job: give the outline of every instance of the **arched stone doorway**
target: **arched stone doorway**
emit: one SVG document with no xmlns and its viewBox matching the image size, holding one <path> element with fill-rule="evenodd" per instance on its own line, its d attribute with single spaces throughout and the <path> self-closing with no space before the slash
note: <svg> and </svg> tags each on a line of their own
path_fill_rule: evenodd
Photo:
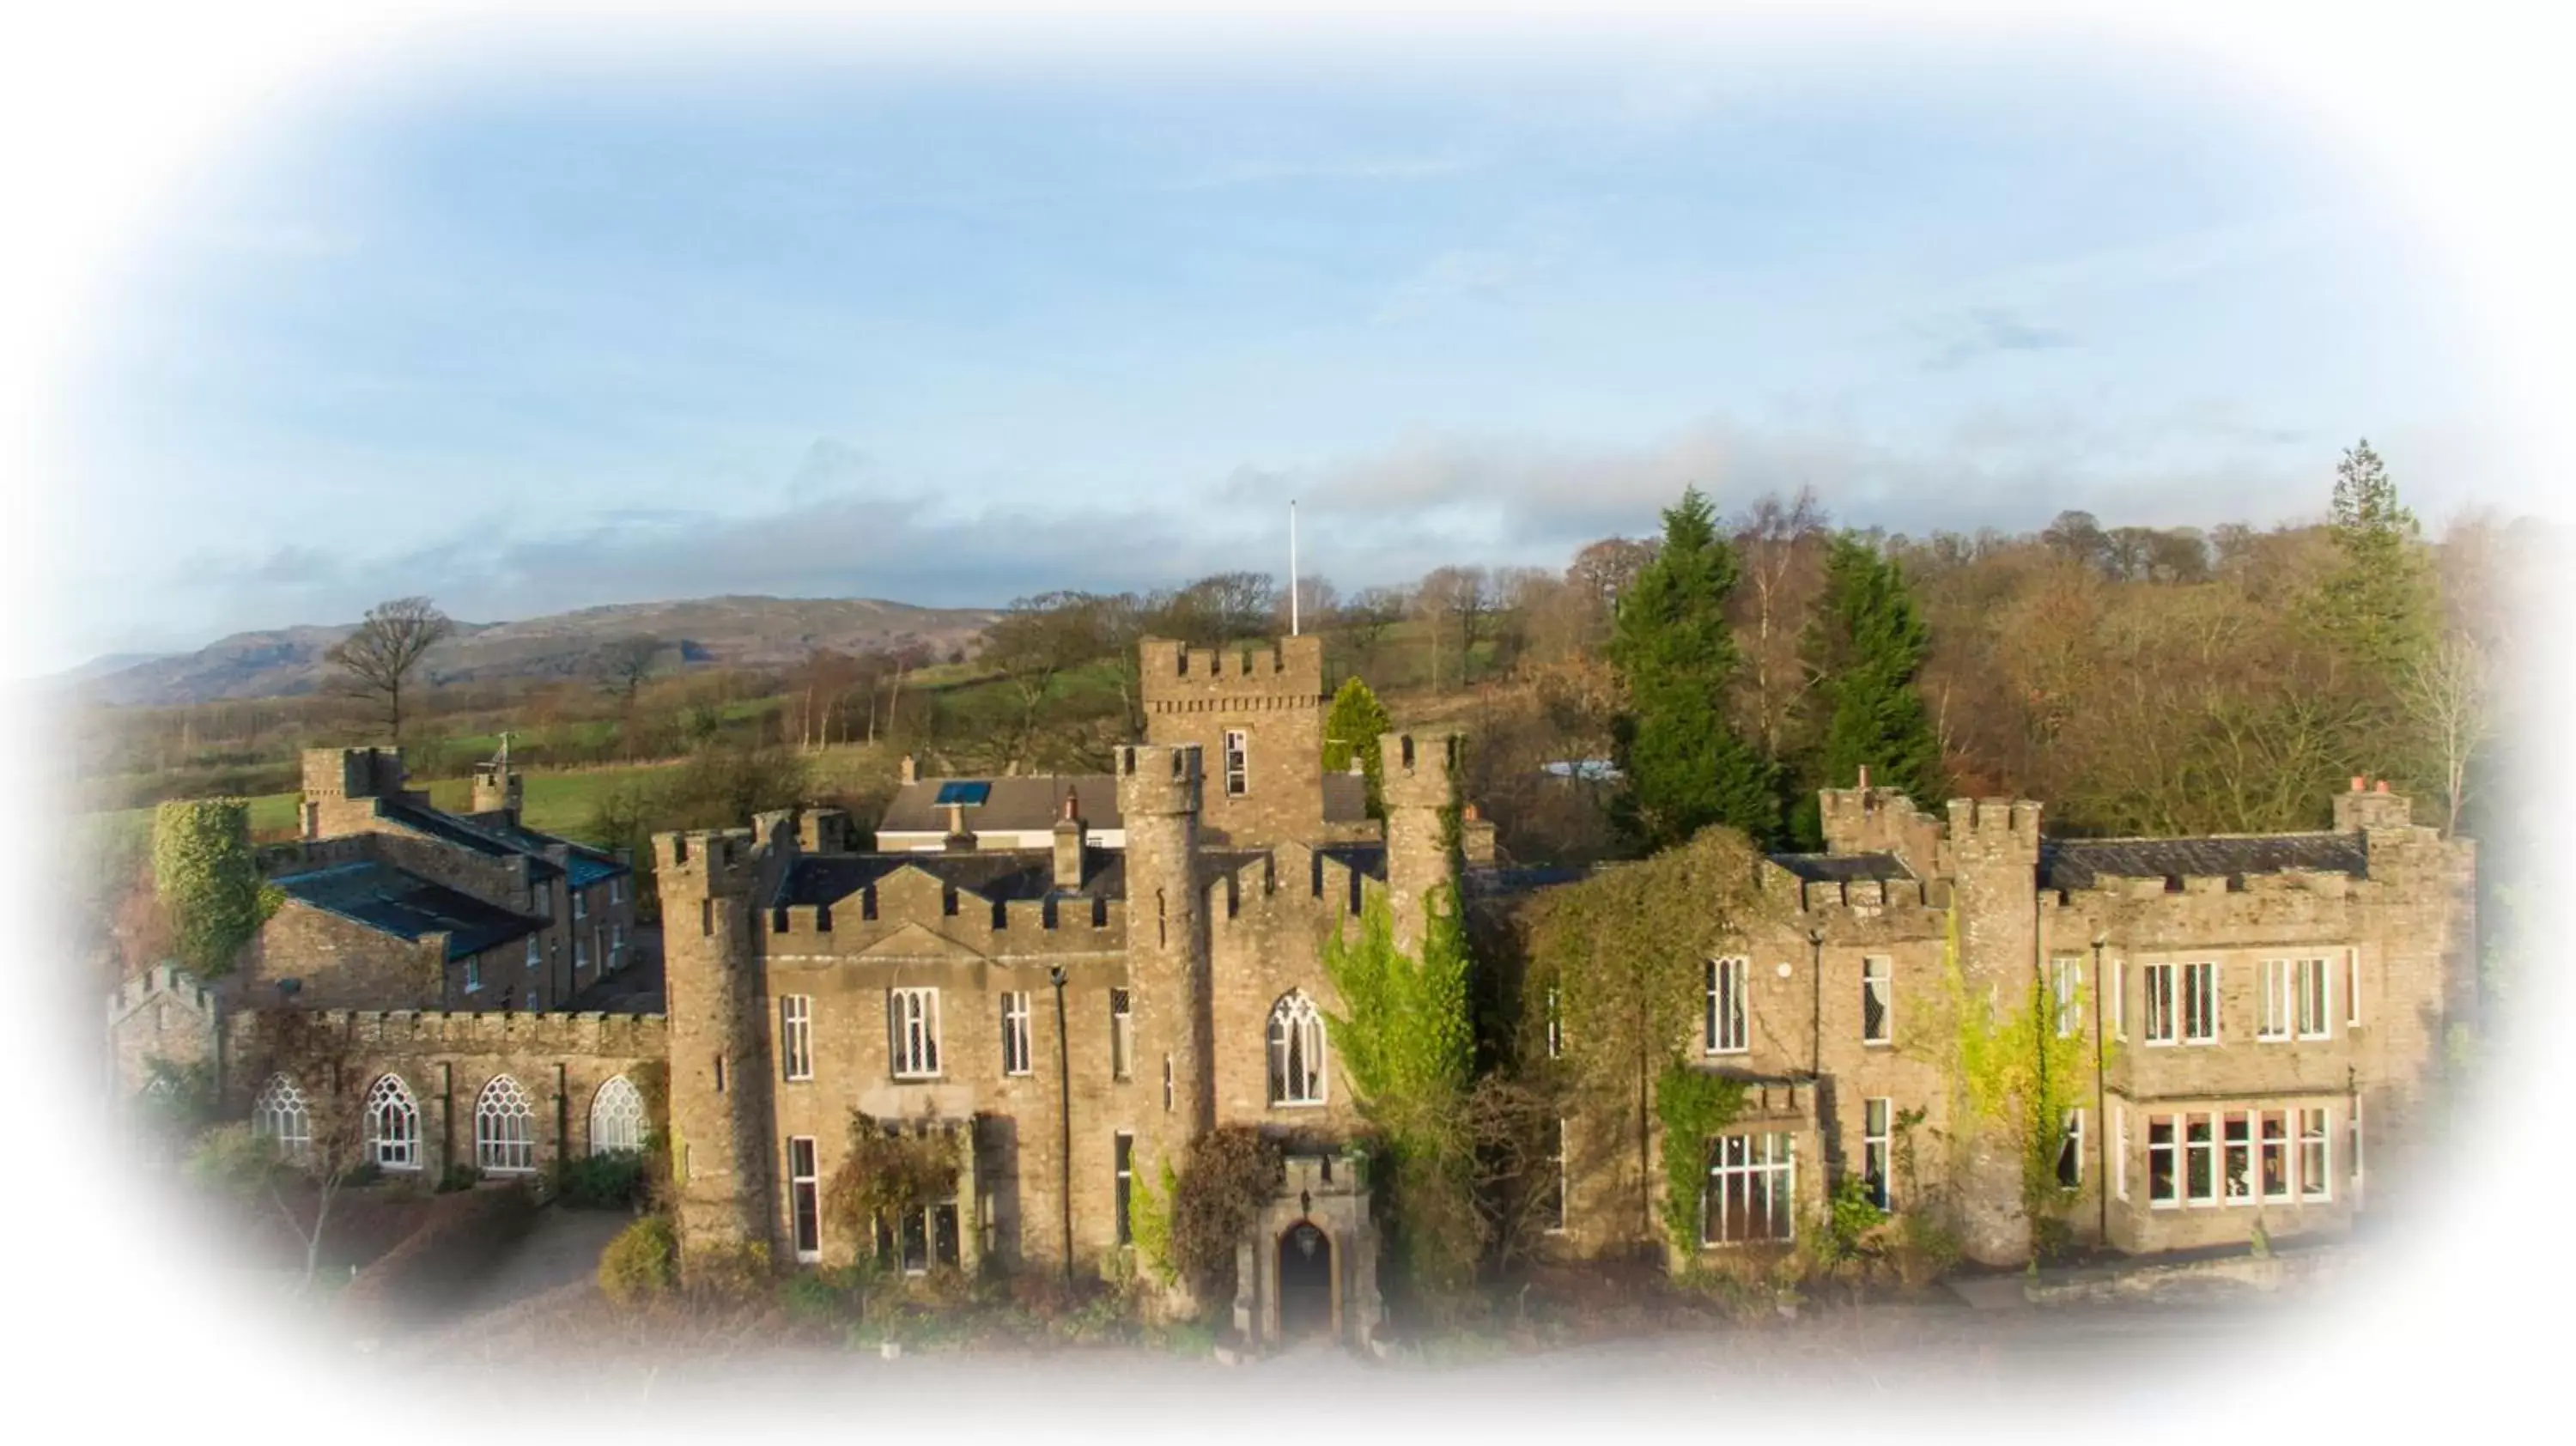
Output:
<svg viewBox="0 0 2576 1446">
<path fill-rule="evenodd" d="M 1300 1219 L 1277 1237 L 1278 1331 L 1282 1343 L 1335 1335 L 1335 1253 L 1332 1238 L 1310 1220 Z"/>
</svg>

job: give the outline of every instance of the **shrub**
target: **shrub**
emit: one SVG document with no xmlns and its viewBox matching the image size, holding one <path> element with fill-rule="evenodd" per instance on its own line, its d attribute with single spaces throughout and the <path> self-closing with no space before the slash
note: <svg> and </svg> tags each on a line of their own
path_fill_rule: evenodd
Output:
<svg viewBox="0 0 2576 1446">
<path fill-rule="evenodd" d="M 1893 1255 L 1900 1281 L 1908 1288 L 1919 1289 L 1933 1284 L 1957 1265 L 1964 1251 L 1957 1234 L 1928 1211 L 1914 1210 L 1898 1216 Z"/>
<path fill-rule="evenodd" d="M 602 1252 L 597 1271 L 598 1284 L 611 1301 L 621 1306 L 631 1306 L 672 1291 L 677 1282 L 677 1240 L 672 1225 L 667 1216 L 651 1215 L 640 1218 L 619 1233 Z"/>
<path fill-rule="evenodd" d="M 830 1322 L 845 1315 L 850 1302 L 847 1294 L 821 1275 L 810 1272 L 800 1272 L 785 1279 L 781 1292 L 782 1303 L 790 1317 L 813 1322 Z"/>
<path fill-rule="evenodd" d="M 761 1295 L 774 1274 L 766 1242 L 739 1242 L 704 1247 L 689 1254 L 684 1273 L 692 1290 L 738 1300 Z"/>
<path fill-rule="evenodd" d="M 439 1193 L 449 1193 L 473 1188 L 481 1178 L 479 1169 L 463 1162 L 451 1162 L 442 1173 L 436 1188 Z"/>
<path fill-rule="evenodd" d="M 553 1187 L 562 1203 L 572 1208 L 597 1209 L 629 1209 L 644 1199 L 645 1187 L 645 1156 L 636 1151 L 617 1151 L 557 1161 L 553 1174 Z"/>
<path fill-rule="evenodd" d="M 1190 1144 L 1175 1183 L 1170 1208 L 1170 1260 L 1201 1303 L 1232 1300 L 1237 1242 L 1284 1177 L 1284 1162 L 1279 1147 L 1248 1126 L 1227 1126 L 1213 1130 Z"/>
</svg>

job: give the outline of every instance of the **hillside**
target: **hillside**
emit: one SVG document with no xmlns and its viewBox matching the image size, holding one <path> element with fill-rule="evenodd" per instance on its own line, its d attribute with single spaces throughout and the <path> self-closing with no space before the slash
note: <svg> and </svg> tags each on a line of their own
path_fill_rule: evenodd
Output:
<svg viewBox="0 0 2576 1446">
<path fill-rule="evenodd" d="M 999 613 L 983 609 L 936 609 L 868 599 L 788 599 L 738 596 L 596 607 L 519 621 L 457 624 L 456 634 L 431 652 L 423 664 L 430 679 L 443 684 L 576 676 L 590 669 L 596 650 L 615 640 L 648 633 L 674 649 L 681 665 L 774 666 L 795 664 L 818 647 L 853 652 L 917 640 L 941 655 L 968 646 Z M 153 658 L 92 677 L 80 686 L 84 699 L 113 706 L 173 706 L 218 700 L 289 696 L 316 691 L 326 676 L 325 652 L 356 627 L 348 623 L 239 633 L 194 652 Z"/>
</svg>

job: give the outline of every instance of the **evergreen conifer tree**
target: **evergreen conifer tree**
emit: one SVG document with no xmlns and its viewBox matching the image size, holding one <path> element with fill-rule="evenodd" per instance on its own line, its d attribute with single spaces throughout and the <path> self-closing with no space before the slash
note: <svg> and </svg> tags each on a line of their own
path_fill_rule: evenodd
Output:
<svg viewBox="0 0 2576 1446">
<path fill-rule="evenodd" d="M 1815 789 L 1855 786 L 1861 767 L 1870 768 L 1874 784 L 1899 790 L 1919 805 L 1932 805 L 1941 786 L 1941 752 L 1915 679 L 1928 647 L 1929 631 L 1896 563 L 1848 531 L 1835 537 L 1828 548 L 1825 597 L 1808 639 L 1809 660 L 1818 678 L 1814 694 L 1827 710 L 1817 750 L 1800 771 L 1805 786 L 1791 805 L 1792 832 L 1802 847 L 1821 848 L 1823 843 Z"/>
<path fill-rule="evenodd" d="M 2342 657 L 2379 679 L 2393 680 L 2431 647 L 2434 636 L 2433 591 L 2416 518 L 2402 504 L 2381 460 L 2365 440 L 2346 452 L 2339 465 L 2333 496 L 2330 532 L 2340 558 L 2312 601 L 2311 620 Z"/>
<path fill-rule="evenodd" d="M 1624 684 L 1625 705 L 1613 724 L 1614 761 L 1623 778 L 1613 802 L 1613 821 L 1632 844 L 1654 851 L 1686 840 L 1711 823 L 1728 823 L 1761 844 L 1774 841 L 1780 820 L 1774 768 L 1728 724 L 1723 701 L 1739 657 L 1724 612 L 1739 572 L 1733 550 L 1718 532 L 1709 502 L 1693 487 L 1664 516 L 1662 547 L 1619 600 L 1607 656 Z"/>
<path fill-rule="evenodd" d="M 1325 721 L 1321 764 L 1327 773 L 1346 771 L 1355 757 L 1360 761 L 1366 782 L 1367 816 L 1383 820 L 1385 813 L 1382 792 L 1383 759 L 1377 740 L 1392 728 L 1390 717 L 1371 689 L 1355 675 L 1338 690 Z"/>
</svg>

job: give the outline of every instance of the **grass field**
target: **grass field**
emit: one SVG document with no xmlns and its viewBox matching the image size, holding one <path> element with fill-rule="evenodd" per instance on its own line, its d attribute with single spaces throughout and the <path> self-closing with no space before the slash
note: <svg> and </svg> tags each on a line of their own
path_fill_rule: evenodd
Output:
<svg viewBox="0 0 2576 1446">
<path fill-rule="evenodd" d="M 579 839 L 601 799 L 622 784 L 651 776 L 675 765 L 652 765 L 524 774 L 522 820 L 533 829 Z M 286 792 L 249 798 L 251 829 L 255 838 L 290 833 L 297 827 L 298 793 Z M 138 808 L 87 814 L 88 826 L 109 833 L 131 831 L 140 836 L 149 832 L 153 809 Z M 470 802 L 471 784 L 467 779 L 430 781 L 428 788 L 433 806 L 462 813 Z"/>
</svg>

